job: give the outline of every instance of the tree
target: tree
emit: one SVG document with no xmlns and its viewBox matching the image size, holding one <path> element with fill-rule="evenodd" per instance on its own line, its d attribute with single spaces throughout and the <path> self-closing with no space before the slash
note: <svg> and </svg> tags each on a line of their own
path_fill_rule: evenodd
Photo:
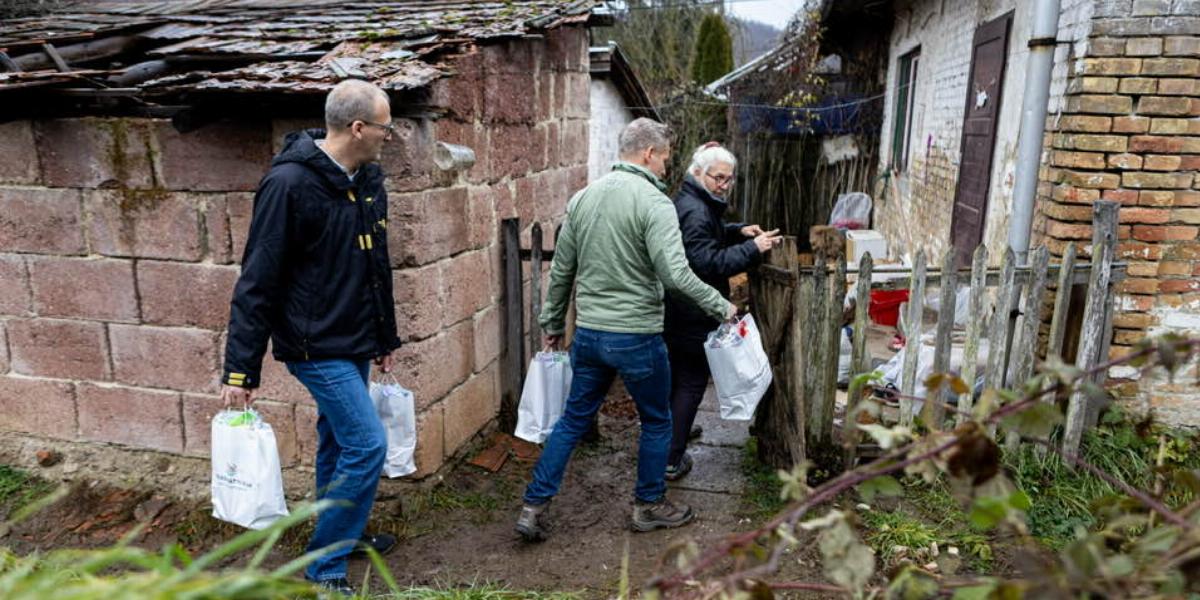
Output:
<svg viewBox="0 0 1200 600">
<path fill-rule="evenodd" d="M 715 13 L 707 13 L 701 23 L 695 44 L 691 72 L 692 81 L 699 85 L 705 85 L 721 77 L 733 69 L 733 61 L 732 40 L 724 19 Z"/>
</svg>

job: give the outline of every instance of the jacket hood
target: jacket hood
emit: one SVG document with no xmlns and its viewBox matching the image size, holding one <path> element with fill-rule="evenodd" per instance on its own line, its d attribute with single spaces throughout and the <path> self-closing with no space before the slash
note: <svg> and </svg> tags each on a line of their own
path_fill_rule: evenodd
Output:
<svg viewBox="0 0 1200 600">
<path fill-rule="evenodd" d="M 321 149 L 316 145 L 316 141 L 326 138 L 326 130 L 318 128 L 290 132 L 285 136 L 283 148 L 272 160 L 272 166 L 288 163 L 298 163 L 321 175 L 339 189 L 345 190 L 354 187 L 354 183 L 347 177 L 345 172 Z M 360 167 L 354 179 L 372 180 L 382 176 L 379 165 L 375 163 L 367 163 Z"/>
</svg>

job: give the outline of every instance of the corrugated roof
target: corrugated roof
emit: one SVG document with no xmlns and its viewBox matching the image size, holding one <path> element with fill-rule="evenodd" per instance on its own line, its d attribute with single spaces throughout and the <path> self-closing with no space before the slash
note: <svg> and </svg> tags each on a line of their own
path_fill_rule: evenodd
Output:
<svg viewBox="0 0 1200 600">
<path fill-rule="evenodd" d="M 57 87 L 103 87 L 135 63 L 151 74 L 125 85 L 146 94 L 222 90 L 257 91 L 324 91 L 346 76 L 367 77 L 394 91 L 421 87 L 445 74 L 432 55 L 492 39 L 518 37 L 568 23 L 586 22 L 595 4 L 593 0 L 460 1 L 218 0 L 138 1 L 101 0 L 75 3 L 48 15 L 11 19 L 0 23 L 0 50 L 8 56 L 0 56 L 0 91 L 43 85 L 48 93 Z M 68 73 L 49 56 L 56 50 L 66 62 Z M 47 53 L 43 44 L 51 44 L 54 49 Z"/>
</svg>

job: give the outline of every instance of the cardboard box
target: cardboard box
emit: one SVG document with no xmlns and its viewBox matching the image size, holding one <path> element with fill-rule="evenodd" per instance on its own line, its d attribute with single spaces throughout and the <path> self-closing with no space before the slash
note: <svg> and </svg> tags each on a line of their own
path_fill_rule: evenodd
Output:
<svg viewBox="0 0 1200 600">
<path fill-rule="evenodd" d="M 886 240 L 880 232 L 873 230 L 847 230 L 846 235 L 846 255 L 849 264 L 858 265 L 863 255 L 869 252 L 877 265 L 886 258 L 888 250 Z"/>
</svg>

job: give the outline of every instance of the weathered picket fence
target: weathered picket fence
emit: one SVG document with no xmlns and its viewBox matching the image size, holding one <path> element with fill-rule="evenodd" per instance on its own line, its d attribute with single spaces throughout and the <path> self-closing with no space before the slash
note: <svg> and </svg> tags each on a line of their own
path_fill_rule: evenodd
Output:
<svg viewBox="0 0 1200 600">
<path fill-rule="evenodd" d="M 752 303 L 776 377 L 774 387 L 760 406 L 755 426 L 761 458 L 779 466 L 808 459 L 824 469 L 837 469 L 854 464 L 861 439 L 854 415 L 845 414 L 837 442 L 834 430 L 838 355 L 848 275 L 856 278 L 850 377 L 873 370 L 866 351 L 870 290 L 897 286 L 897 280 L 873 281 L 873 275 L 885 270 L 909 289 L 909 301 L 903 309 L 908 343 L 914 350 L 921 344 L 926 288 L 939 287 L 940 308 L 934 332 L 934 373 L 949 372 L 956 291 L 960 282 L 969 284 L 969 317 L 962 346 L 962 367 L 958 375 L 972 390 L 959 396 L 956 421 L 946 420 L 947 386 L 932 388 L 921 409 L 921 420 L 930 428 L 941 429 L 965 418 L 972 405 L 982 338 L 989 341 L 982 381 L 984 390 L 1020 384 L 1032 375 L 1038 358 L 1075 350 L 1067 361 L 1086 371 L 1107 359 L 1112 330 L 1114 285 L 1124 278 L 1124 264 L 1114 263 L 1118 204 L 1101 200 L 1095 203 L 1090 263 L 1078 263 L 1076 246 L 1068 244 L 1058 264 L 1050 264 L 1047 248 L 1039 247 L 1030 253 L 1027 265 L 1019 265 L 1011 248 L 998 260 L 999 268 L 990 268 L 986 247 L 977 247 L 969 270 L 956 268 L 953 249 L 946 254 L 938 268 L 930 268 L 924 251 L 917 252 L 911 268 L 876 267 L 869 253 L 849 272 L 844 258 L 817 254 L 811 267 L 800 265 L 794 239 L 788 238 L 750 278 Z M 1099 408 L 1081 392 L 1070 398 L 1063 437 L 1064 450 L 1073 453 Z M 907 351 L 902 364 L 899 416 L 900 424 L 911 424 L 919 351 Z M 1054 300 L 1047 335 L 1041 336 L 1044 299 L 1053 281 Z M 1018 444 L 1018 436 L 1010 435 L 1006 443 Z M 1082 319 L 1077 304 L 1083 302 Z"/>
</svg>

